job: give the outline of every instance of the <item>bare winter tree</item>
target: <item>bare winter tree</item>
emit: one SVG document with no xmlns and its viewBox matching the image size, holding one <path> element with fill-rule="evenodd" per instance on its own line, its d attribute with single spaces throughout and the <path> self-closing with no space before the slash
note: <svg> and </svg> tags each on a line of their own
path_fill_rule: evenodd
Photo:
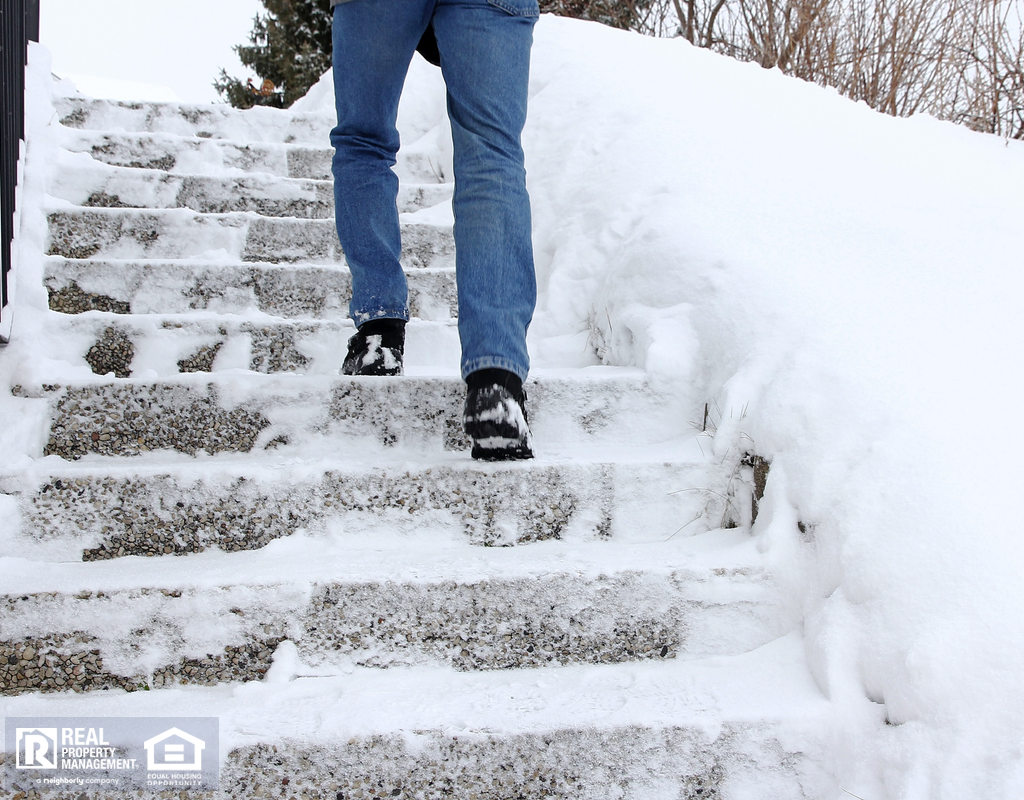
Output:
<svg viewBox="0 0 1024 800">
<path fill-rule="evenodd" d="M 654 0 L 640 9 L 632 4 L 631 28 L 654 36 L 680 36 L 698 45 L 823 85 L 828 85 L 887 114 L 904 116 L 923 111 L 986 132 L 1022 140 L 1024 133 L 1024 0 Z"/>
<path fill-rule="evenodd" d="M 648 4 L 643 0 L 539 0 L 541 12 L 601 22 L 614 27 L 634 30 L 637 26 L 637 5 L 643 6 Z"/>
<path fill-rule="evenodd" d="M 542 11 L 591 20 L 656 36 L 685 38 L 693 44 L 836 89 L 885 113 L 903 116 L 921 112 L 1009 138 L 1024 139 L 1024 0 L 539 0 Z M 303 94 L 330 63 L 330 16 L 323 0 L 261 0 L 268 13 L 256 18 L 250 44 L 236 48 L 243 62 L 254 69 L 263 84 L 250 86 L 223 73 L 216 85 L 234 105 L 287 105 Z"/>
<path fill-rule="evenodd" d="M 1024 21 L 1019 2 L 1010 3 L 988 0 L 976 17 L 961 46 L 961 55 L 956 60 L 948 91 L 948 112 L 944 116 L 967 125 L 972 128 L 1002 134 L 1011 138 L 1024 139 Z"/>
</svg>

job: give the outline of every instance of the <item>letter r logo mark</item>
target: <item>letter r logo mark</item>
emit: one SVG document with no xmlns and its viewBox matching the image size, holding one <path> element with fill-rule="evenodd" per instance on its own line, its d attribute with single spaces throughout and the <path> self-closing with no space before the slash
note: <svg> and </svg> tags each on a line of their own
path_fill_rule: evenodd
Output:
<svg viewBox="0 0 1024 800">
<path fill-rule="evenodd" d="M 16 728 L 16 746 L 17 750 L 16 769 L 56 769 L 57 737 L 57 728 Z"/>
</svg>

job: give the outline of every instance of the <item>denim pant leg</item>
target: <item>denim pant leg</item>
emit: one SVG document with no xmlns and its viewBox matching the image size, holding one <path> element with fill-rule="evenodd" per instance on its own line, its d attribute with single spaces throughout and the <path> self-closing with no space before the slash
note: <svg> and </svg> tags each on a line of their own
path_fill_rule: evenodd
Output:
<svg viewBox="0 0 1024 800">
<path fill-rule="evenodd" d="M 331 132 L 336 220 L 339 239 L 352 274 L 353 293 L 349 312 L 357 326 L 375 318 L 408 319 L 408 292 L 406 278 L 400 265 L 401 243 L 397 206 L 398 178 L 392 170 L 400 143 L 396 123 L 400 95 L 414 50 L 430 19 L 435 0 L 354 0 L 334 6 L 332 27 L 333 49 L 333 69 L 338 126 Z"/>
<path fill-rule="evenodd" d="M 504 368 L 525 380 L 530 366 L 525 337 L 537 302 L 531 231 L 531 216 L 521 138 L 526 118 L 530 52 L 538 9 L 537 0 L 437 0 L 433 19 L 448 95 L 448 107 L 453 136 L 455 184 L 454 202 L 456 254 L 462 377 L 484 368 Z"/>
</svg>

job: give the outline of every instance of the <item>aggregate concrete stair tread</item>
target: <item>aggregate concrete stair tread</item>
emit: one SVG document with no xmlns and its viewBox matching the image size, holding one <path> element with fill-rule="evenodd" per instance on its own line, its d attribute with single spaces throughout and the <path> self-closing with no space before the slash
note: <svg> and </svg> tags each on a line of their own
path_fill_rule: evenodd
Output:
<svg viewBox="0 0 1024 800">
<path fill-rule="evenodd" d="M 411 376 L 383 379 L 333 376 L 192 373 L 155 381 L 109 379 L 14 387 L 20 396 L 48 398 L 51 426 L 43 454 L 75 460 L 85 455 L 128 456 L 163 449 L 190 454 L 243 452 L 279 447 L 282 453 L 298 455 L 302 447 L 329 441 L 338 453 L 354 453 L 374 443 L 385 446 L 401 445 L 438 451 L 468 449 L 460 418 L 466 387 L 458 376 L 432 378 Z M 684 433 L 688 426 L 636 370 L 592 367 L 574 374 L 556 371 L 549 375 L 539 373 L 527 384 L 532 428 L 538 441 L 563 448 L 586 443 L 629 441 L 634 447 Z"/>
<path fill-rule="evenodd" d="M 263 107 L 240 111 L 229 106 L 212 104 L 199 105 L 159 102 L 131 102 L 73 97 L 53 98 L 60 124 L 66 127 L 98 131 L 159 132 L 203 139 L 225 139 L 242 142 L 293 143 L 310 143 L 325 147 L 329 142 L 330 132 L 337 122 L 331 113 L 298 113 Z"/>
<path fill-rule="evenodd" d="M 421 664 L 446 665 L 463 671 L 732 655 L 750 651 L 786 633 L 778 595 L 748 539 L 722 531 L 731 547 L 711 548 L 681 540 L 674 546 L 551 542 L 531 548 L 472 548 L 450 545 L 443 536 L 373 535 L 320 539 L 298 536 L 257 552 L 242 554 L 211 553 L 180 559 L 146 559 L 124 563 L 61 564 L 21 562 L 20 576 L 1 581 L 0 691 L 61 690 L 58 665 L 93 656 L 68 689 L 261 679 L 270 665 L 270 651 L 287 639 L 307 665 L 336 668 L 352 663 L 380 667 Z M 237 653 L 249 654 L 245 664 L 231 664 Z M 206 669 L 186 670 L 207 659 Z"/>
<path fill-rule="evenodd" d="M 372 797 L 469 798 L 551 797 L 578 800 L 671 800 L 704 798 L 778 800 L 818 800 L 839 791 L 827 772 L 829 705 L 814 684 L 804 659 L 802 639 L 794 633 L 741 656 L 605 665 L 577 665 L 536 670 L 470 671 L 423 667 L 382 670 L 353 667 L 338 675 L 321 675 L 283 647 L 265 683 L 127 693 L 115 691 L 68 696 L 60 702 L 65 714 L 77 716 L 218 716 L 224 757 L 218 798 L 276 796 L 283 786 L 294 795 L 329 800 L 339 791 L 346 800 L 368 800 Z M 44 715 L 55 706 L 45 694 L 0 698 L 0 707 L 7 716 Z"/>
<path fill-rule="evenodd" d="M 238 127 L 224 131 L 226 136 L 203 136 L 204 131 L 194 131 L 175 125 L 167 131 L 132 132 L 128 129 L 92 130 L 62 126 L 59 130 L 60 145 L 71 155 L 86 154 L 91 160 L 113 166 L 170 171 L 201 175 L 222 175 L 226 170 L 253 173 L 260 172 L 283 177 L 331 180 L 333 151 L 329 144 L 329 126 L 319 135 L 308 128 L 305 119 L 299 119 L 296 124 L 307 129 L 302 135 L 316 137 L 308 140 L 268 141 L 244 137 L 233 138 L 240 131 Z M 428 135 L 425 142 L 403 143 L 393 170 L 403 182 L 428 184 L 444 182 L 445 176 Z M 277 110 L 279 127 L 288 127 L 290 112 Z M 69 125 L 77 120 L 72 115 Z"/>
<path fill-rule="evenodd" d="M 290 178 L 330 180 L 333 151 L 324 140 L 317 145 L 232 141 L 166 133 L 142 133 L 82 130 L 64 127 L 59 130 L 60 146 L 77 158 L 86 154 L 93 161 L 115 167 L 171 172 L 183 174 L 221 176 L 227 171 L 238 173 L 259 173 Z"/>
<path fill-rule="evenodd" d="M 228 177 L 186 174 L 150 169 L 143 170 L 117 167 L 98 168 L 93 161 L 75 162 L 63 166 L 48 189 L 51 196 L 77 206 L 90 207 L 150 209 L 185 208 L 202 213 L 252 212 L 263 216 L 334 220 L 334 189 L 332 180 L 293 179 L 264 174 Z M 451 200 L 453 185 L 440 183 L 420 184 L 402 183 L 397 200 L 399 212 L 410 213 Z"/>
<path fill-rule="evenodd" d="M 161 259 L 73 259 L 53 256 L 46 258 L 44 280 L 51 310 L 73 315 L 93 310 L 123 314 L 170 314 L 206 310 L 227 314 L 257 311 L 278 317 L 348 319 L 348 306 L 351 295 L 351 275 L 347 267 L 301 264 L 180 261 Z M 457 295 L 454 271 L 451 267 L 417 268 L 417 262 L 406 263 L 411 316 L 428 320 L 447 320 L 457 316 Z"/>
<path fill-rule="evenodd" d="M 42 355 L 68 364 L 72 368 L 85 367 L 100 376 L 160 378 L 182 373 L 245 370 L 263 373 L 290 372 L 302 374 L 339 375 L 346 352 L 347 341 L 355 329 L 351 321 L 338 319 L 329 320 L 249 319 L 198 311 L 184 314 L 124 315 L 96 311 L 84 314 L 62 316 L 50 325 L 53 334 L 40 348 Z M 409 324 L 405 353 L 406 373 L 441 369 L 453 373 L 458 367 L 460 355 L 458 332 L 454 321 L 428 322 L 413 318 Z"/>
<path fill-rule="evenodd" d="M 625 464 L 609 460 L 536 460 L 531 463 L 478 463 L 459 453 L 446 461 L 353 461 L 274 458 L 270 455 L 219 464 L 145 460 L 135 465 L 53 464 L 43 461 L 32 471 L 0 478 L 0 489 L 16 498 L 22 521 L 21 536 L 6 540 L 2 555 L 54 561 L 103 560 L 129 556 L 185 555 L 215 547 L 227 552 L 257 549 L 302 530 L 318 537 L 350 526 L 376 525 L 415 532 L 439 525 L 454 540 L 493 547 L 553 540 L 675 541 L 735 522 L 740 502 L 730 497 L 732 473 L 728 467 L 700 461 L 650 461 Z"/>
<path fill-rule="evenodd" d="M 228 261 L 286 263 L 338 263 L 344 260 L 333 220 L 265 217 L 249 212 L 217 214 L 200 214 L 187 209 L 161 209 L 81 208 L 72 207 L 49 212 L 47 255 L 76 259 L 103 258 L 152 258 L 167 259 L 212 258 L 221 262 Z M 454 266 L 454 242 L 450 226 L 419 223 L 402 223 L 402 264 L 407 268 Z"/>
<path fill-rule="evenodd" d="M 328 181 L 301 180 L 260 174 L 241 177 L 218 177 L 175 174 L 153 169 L 142 170 L 114 167 L 98 168 L 95 164 L 77 161 L 63 167 L 48 189 L 51 196 L 76 206 L 91 208 L 167 209 L 184 208 L 203 213 L 251 212 L 265 216 L 317 219 L 333 219 L 333 185 Z"/>
</svg>

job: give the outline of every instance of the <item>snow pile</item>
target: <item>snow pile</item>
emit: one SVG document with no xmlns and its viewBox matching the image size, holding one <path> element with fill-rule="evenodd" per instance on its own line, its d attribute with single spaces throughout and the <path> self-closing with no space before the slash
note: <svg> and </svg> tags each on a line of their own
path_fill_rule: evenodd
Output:
<svg viewBox="0 0 1024 800">
<path fill-rule="evenodd" d="M 654 41 L 590 25 L 547 19 L 538 28 L 530 128 L 526 137 L 540 274 L 545 288 L 536 334 L 559 335 L 587 326 L 606 363 L 637 364 L 678 385 L 682 413 L 699 420 L 703 401 L 721 410 L 715 449 L 751 448 L 772 460 L 768 506 L 755 531 L 805 602 L 807 648 L 820 685 L 833 699 L 847 739 L 837 747 L 840 783 L 863 797 L 1011 797 L 1022 783 L 1024 625 L 1020 525 L 1008 517 L 1024 437 L 1019 406 L 1024 325 L 1019 311 L 1024 245 L 1024 147 L 923 118 L 907 121 L 883 117 L 826 90 L 700 51 L 680 41 Z"/>
<path fill-rule="evenodd" d="M 641 366 L 676 390 L 679 415 L 698 421 L 709 402 L 718 455 L 750 449 L 772 461 L 767 497 L 754 533 L 805 612 L 805 644 L 820 687 L 832 698 L 837 715 L 836 770 L 841 786 L 862 797 L 1015 797 L 1024 780 L 1024 589 L 1020 586 L 1024 555 L 1014 501 L 1024 434 L 1021 412 L 1024 319 L 1019 312 L 1024 246 L 1024 147 L 925 118 L 890 119 L 824 89 L 698 50 L 679 40 L 652 40 L 587 23 L 544 17 L 536 31 L 529 121 L 525 135 L 541 298 L 531 337 L 534 353 L 589 348 L 603 363 Z M 428 66 L 416 60 L 407 87 L 401 126 L 405 142 L 414 148 L 443 141 L 442 88 Z M 330 109 L 330 92 L 320 91 L 323 111 Z"/>
<path fill-rule="evenodd" d="M 168 86 L 158 84 L 77 73 L 63 73 L 64 92 L 69 96 L 76 93 L 93 98 L 101 98 L 131 102 L 182 102 L 182 99 L 174 89 Z"/>
<path fill-rule="evenodd" d="M 836 743 L 840 783 L 863 797 L 1012 797 L 1024 777 L 1020 745 L 1024 721 L 1024 626 L 1020 526 L 1008 514 L 1024 437 L 1019 406 L 1024 325 L 1019 311 L 1024 245 L 1024 148 L 928 119 L 894 121 L 825 90 L 692 48 L 681 41 L 654 41 L 589 25 L 549 19 L 538 27 L 531 123 L 526 138 L 543 298 L 537 334 L 560 335 L 587 326 L 606 363 L 637 364 L 678 385 L 682 412 L 697 420 L 705 400 L 721 410 L 715 449 L 751 448 L 772 460 L 768 505 L 755 530 L 806 605 L 806 645 L 820 685 L 833 698 L 846 740 Z"/>
</svg>

